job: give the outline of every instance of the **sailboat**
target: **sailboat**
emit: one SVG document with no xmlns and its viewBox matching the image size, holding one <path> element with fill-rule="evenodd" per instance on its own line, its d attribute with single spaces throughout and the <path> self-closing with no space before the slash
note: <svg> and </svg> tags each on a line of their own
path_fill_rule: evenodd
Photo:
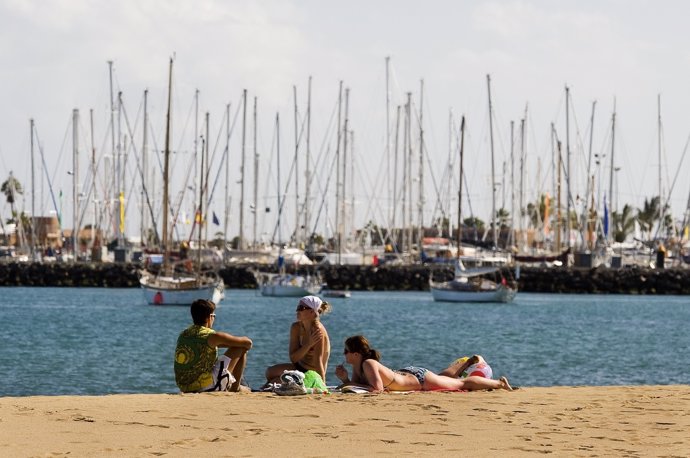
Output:
<svg viewBox="0 0 690 458">
<path fill-rule="evenodd" d="M 501 269 L 497 266 L 489 266 L 467 269 L 461 261 L 462 219 L 461 205 L 462 199 L 464 135 L 465 122 L 464 115 L 461 122 L 460 167 L 460 183 L 458 197 L 458 226 L 457 257 L 455 263 L 454 277 L 451 281 L 441 282 L 435 282 L 430 278 L 430 290 L 435 301 L 458 302 L 511 302 L 515 297 L 517 290 L 513 284 L 501 276 Z"/>
<path fill-rule="evenodd" d="M 254 272 L 258 285 L 260 291 L 263 296 L 282 297 L 299 297 L 309 295 L 317 295 L 321 290 L 322 284 L 320 276 L 316 273 L 313 275 L 291 274 L 286 271 L 284 251 L 281 240 L 281 226 L 280 222 L 282 211 L 282 207 L 284 202 L 281 198 L 280 177 L 280 144 L 279 140 L 280 136 L 279 131 L 280 126 L 279 115 L 276 113 L 276 121 L 277 141 L 276 145 L 278 164 L 277 172 L 278 178 L 277 184 L 278 192 L 278 205 L 279 211 L 276 229 L 278 232 L 279 248 L 277 260 L 278 273 L 274 273 Z"/>
<path fill-rule="evenodd" d="M 323 287 L 319 274 L 310 275 L 294 274 L 287 273 L 284 266 L 284 260 L 281 254 L 278 259 L 279 269 L 279 273 L 275 274 L 265 273 L 257 274 L 258 278 L 260 291 L 263 296 L 278 297 L 300 297 L 308 295 L 318 295 Z"/>
<path fill-rule="evenodd" d="M 206 299 L 218 304 L 224 297 L 224 283 L 215 271 L 201 271 L 201 246 L 197 247 L 197 259 L 195 263 L 190 259 L 182 259 L 173 264 L 168 240 L 169 188 L 170 127 L 171 123 L 171 94 L 173 61 L 171 57 L 169 71 L 168 104 L 166 122 L 166 129 L 163 178 L 164 187 L 163 200 L 163 229 L 162 246 L 163 252 L 161 267 L 155 271 L 148 268 L 140 271 L 140 282 L 146 303 L 156 305 L 189 305 L 197 299 Z M 201 204 L 203 201 L 203 182 L 201 188 Z M 197 215 L 202 215 L 202 209 L 200 205 Z"/>
</svg>

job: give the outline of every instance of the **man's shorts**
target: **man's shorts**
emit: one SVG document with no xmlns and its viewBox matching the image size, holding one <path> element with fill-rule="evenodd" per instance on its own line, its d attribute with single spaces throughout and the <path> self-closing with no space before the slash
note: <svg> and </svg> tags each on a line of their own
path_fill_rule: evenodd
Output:
<svg viewBox="0 0 690 458">
<path fill-rule="evenodd" d="M 236 380 L 234 376 L 227 370 L 227 368 L 232 360 L 227 355 L 221 355 L 217 360 L 212 370 L 213 383 L 201 390 L 205 392 L 210 391 L 228 391 L 232 385 Z"/>
</svg>

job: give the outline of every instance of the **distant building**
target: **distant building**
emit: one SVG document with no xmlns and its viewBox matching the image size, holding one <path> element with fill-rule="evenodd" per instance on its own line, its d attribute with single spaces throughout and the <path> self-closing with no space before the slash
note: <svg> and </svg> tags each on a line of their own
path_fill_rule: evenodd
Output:
<svg viewBox="0 0 690 458">
<path fill-rule="evenodd" d="M 93 244 L 97 247 L 102 246 L 103 238 L 103 233 L 101 229 L 92 230 L 91 226 L 87 225 L 86 227 L 80 229 L 77 237 L 78 251 L 78 257 L 90 256 L 91 252 L 90 251 Z M 73 229 L 63 229 L 62 233 L 64 250 L 68 252 L 73 252 Z M 92 243 L 95 239 L 96 243 Z"/>
<path fill-rule="evenodd" d="M 58 250 L 62 248 L 62 238 L 60 232 L 60 227 L 59 222 L 56 216 L 37 216 L 30 219 L 35 228 L 36 241 L 34 246 L 46 249 Z M 33 236 L 32 231 L 24 229 L 27 233 L 25 235 L 27 243 L 31 244 L 32 236 Z"/>
</svg>

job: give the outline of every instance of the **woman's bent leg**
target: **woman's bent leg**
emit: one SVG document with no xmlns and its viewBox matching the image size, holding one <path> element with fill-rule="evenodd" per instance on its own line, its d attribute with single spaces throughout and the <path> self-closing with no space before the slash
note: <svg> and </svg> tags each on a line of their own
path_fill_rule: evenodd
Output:
<svg viewBox="0 0 690 458">
<path fill-rule="evenodd" d="M 294 364 L 290 363 L 282 363 L 280 364 L 274 365 L 267 368 L 265 374 L 267 382 L 277 382 L 280 376 L 286 370 L 295 370 Z"/>
</svg>

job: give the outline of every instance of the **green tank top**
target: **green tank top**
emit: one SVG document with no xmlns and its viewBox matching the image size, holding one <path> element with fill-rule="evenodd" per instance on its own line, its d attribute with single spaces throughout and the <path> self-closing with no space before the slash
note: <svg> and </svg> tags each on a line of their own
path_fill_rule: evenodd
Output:
<svg viewBox="0 0 690 458">
<path fill-rule="evenodd" d="M 213 383 L 212 370 L 217 358 L 217 348 L 209 346 L 208 337 L 216 332 L 212 329 L 198 325 L 192 325 L 186 329 L 179 335 L 176 346 L 174 367 L 176 383 L 182 392 L 198 392 L 208 387 Z"/>
</svg>

